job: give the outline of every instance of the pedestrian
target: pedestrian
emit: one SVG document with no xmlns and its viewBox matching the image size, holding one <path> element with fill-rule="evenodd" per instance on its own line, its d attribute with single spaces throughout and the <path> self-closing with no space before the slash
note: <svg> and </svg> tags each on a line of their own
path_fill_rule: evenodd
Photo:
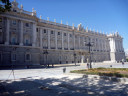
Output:
<svg viewBox="0 0 128 96">
<path fill-rule="evenodd" d="M 122 64 L 124 67 L 124 59 L 122 59 Z"/>
<path fill-rule="evenodd" d="M 122 60 L 122 64 L 124 67 L 124 62 Z"/>
<path fill-rule="evenodd" d="M 63 73 L 67 72 L 66 71 L 66 68 L 63 68 Z"/>
<path fill-rule="evenodd" d="M 89 70 L 89 59 L 87 57 L 87 67 Z"/>
<path fill-rule="evenodd" d="M 89 63 L 87 63 L 87 67 L 89 70 Z"/>
<path fill-rule="evenodd" d="M 52 62 L 52 67 L 53 69 L 54 65 Z"/>
</svg>

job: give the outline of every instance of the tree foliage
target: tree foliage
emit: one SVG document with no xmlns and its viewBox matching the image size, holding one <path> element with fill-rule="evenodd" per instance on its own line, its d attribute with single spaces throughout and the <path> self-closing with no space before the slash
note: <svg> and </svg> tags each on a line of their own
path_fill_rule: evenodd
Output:
<svg viewBox="0 0 128 96">
<path fill-rule="evenodd" d="M 11 7 L 11 4 L 9 0 L 0 0 L 0 12 L 10 11 Z"/>
</svg>

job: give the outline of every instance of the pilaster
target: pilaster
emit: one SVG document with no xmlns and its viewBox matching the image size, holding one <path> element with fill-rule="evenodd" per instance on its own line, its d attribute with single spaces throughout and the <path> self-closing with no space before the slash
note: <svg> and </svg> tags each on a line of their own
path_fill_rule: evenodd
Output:
<svg viewBox="0 0 128 96">
<path fill-rule="evenodd" d="M 23 23 L 24 22 L 20 21 L 20 46 L 24 45 L 23 44 Z"/>
<path fill-rule="evenodd" d="M 57 32 L 55 30 L 55 48 L 58 49 L 57 44 Z"/>
<path fill-rule="evenodd" d="M 31 24 L 33 25 L 33 29 L 32 38 L 32 46 L 35 47 L 36 46 L 35 42 L 36 44 L 36 23 Z"/>
<path fill-rule="evenodd" d="M 9 19 L 7 17 L 6 28 L 6 36 L 5 45 L 9 45 L 9 27 L 10 29 Z"/>
<path fill-rule="evenodd" d="M 63 38 L 63 31 L 62 34 L 62 50 L 64 50 Z"/>
<path fill-rule="evenodd" d="M 44 48 L 42 46 L 42 28 L 40 28 L 40 48 Z"/>
<path fill-rule="evenodd" d="M 47 30 L 48 34 L 48 49 L 50 49 L 50 30 Z"/>
<path fill-rule="evenodd" d="M 69 45 L 69 33 L 67 33 L 68 37 L 67 35 L 68 39 L 68 50 L 70 50 Z"/>
<path fill-rule="evenodd" d="M 78 36 L 78 38 L 79 48 L 80 50 L 80 36 Z"/>
<path fill-rule="evenodd" d="M 75 32 L 73 36 L 73 41 L 74 49 L 75 51 Z"/>
</svg>

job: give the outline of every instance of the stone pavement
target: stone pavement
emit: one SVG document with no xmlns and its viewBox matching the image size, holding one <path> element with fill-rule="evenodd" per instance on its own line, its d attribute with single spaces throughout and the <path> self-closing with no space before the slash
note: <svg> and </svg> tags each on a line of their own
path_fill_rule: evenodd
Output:
<svg viewBox="0 0 128 96">
<path fill-rule="evenodd" d="M 14 71 L 15 81 L 12 73 L 9 78 L 9 75 L 11 71 L 12 70 L 0 70 L 0 96 L 128 96 L 128 84 L 123 83 L 119 82 L 111 81 L 107 79 L 106 80 L 102 78 L 96 78 L 98 77 L 90 78 L 89 76 L 85 76 L 81 74 L 75 74 L 69 73 L 71 69 L 72 70 L 84 69 L 87 67 L 84 65 L 80 66 L 72 66 L 66 67 L 66 71 L 66 73 L 63 73 L 63 68 L 65 68 L 65 67 L 59 67 L 44 69 L 45 68 L 37 69 L 15 69 Z M 110 67 L 111 64 L 104 64 L 96 63 L 98 64 L 94 64 L 93 67 Z M 124 67 L 128 68 L 128 63 L 123 66 L 120 64 L 114 64 L 113 62 L 112 66 L 118 68 Z"/>
</svg>

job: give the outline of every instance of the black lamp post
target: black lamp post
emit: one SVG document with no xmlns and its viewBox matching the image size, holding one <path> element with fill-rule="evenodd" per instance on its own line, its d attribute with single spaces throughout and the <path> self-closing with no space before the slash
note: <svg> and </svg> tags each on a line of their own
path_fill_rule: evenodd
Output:
<svg viewBox="0 0 128 96">
<path fill-rule="evenodd" d="M 90 60 L 90 68 L 92 68 L 91 61 L 91 47 L 93 46 L 93 42 L 90 42 L 90 38 L 89 37 L 89 42 L 88 43 L 84 42 L 87 44 L 84 45 L 89 47 L 89 51 L 90 57 L 89 56 Z"/>
<path fill-rule="evenodd" d="M 46 55 L 46 68 L 47 66 L 47 57 L 48 53 L 47 49 L 42 53 Z M 49 68 L 49 65 L 48 66 Z"/>
<path fill-rule="evenodd" d="M 74 53 L 74 57 L 75 67 L 76 65 L 76 53 Z"/>
</svg>

